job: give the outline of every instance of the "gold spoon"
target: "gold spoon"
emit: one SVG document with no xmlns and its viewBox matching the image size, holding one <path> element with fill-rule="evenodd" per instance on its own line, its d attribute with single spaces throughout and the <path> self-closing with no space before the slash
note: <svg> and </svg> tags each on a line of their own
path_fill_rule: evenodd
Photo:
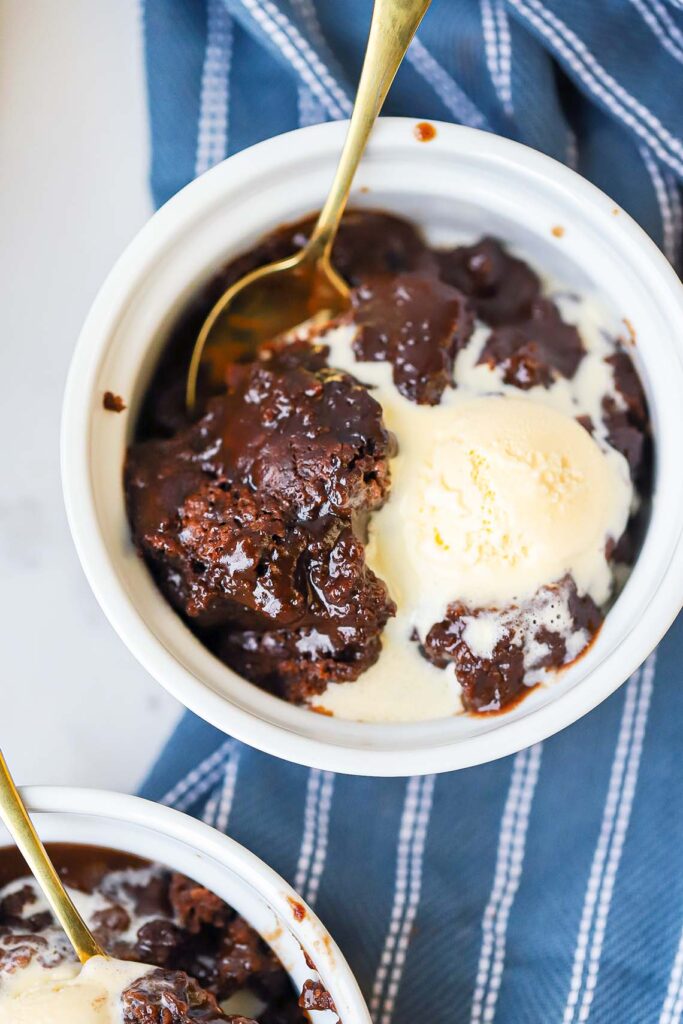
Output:
<svg viewBox="0 0 683 1024">
<path fill-rule="evenodd" d="M 260 344 L 324 312 L 326 318 L 345 311 L 351 302 L 349 288 L 331 263 L 330 254 L 355 174 L 373 126 L 404 55 L 431 0 L 375 0 L 367 48 L 349 128 L 331 189 L 308 242 L 294 255 L 255 269 L 228 288 L 212 308 L 200 331 L 192 354 L 186 388 L 186 407 L 192 415 L 196 407 L 198 374 L 201 365 L 211 381 L 222 382 L 225 365 L 241 353 L 253 353 Z"/>
<path fill-rule="evenodd" d="M 95 956 L 106 956 L 93 936 L 66 891 L 35 829 L 13 780 L 3 755 L 0 750 L 0 816 L 18 847 L 82 964 Z"/>
</svg>

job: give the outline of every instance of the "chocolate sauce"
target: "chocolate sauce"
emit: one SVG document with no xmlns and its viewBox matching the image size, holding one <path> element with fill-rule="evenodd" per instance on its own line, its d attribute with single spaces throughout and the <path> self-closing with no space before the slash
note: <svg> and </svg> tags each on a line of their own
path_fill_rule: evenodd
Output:
<svg viewBox="0 0 683 1024">
<path fill-rule="evenodd" d="M 191 1024 L 196 1021 L 232 1024 L 256 1024 L 248 1019 L 224 1014 L 217 1005 L 238 991 L 249 988 L 266 1006 L 259 1024 L 309 1024 L 286 971 L 254 929 L 218 896 L 184 876 L 127 853 L 94 846 L 59 843 L 48 845 L 48 851 L 61 877 L 71 888 L 90 894 L 98 892 L 108 907 L 97 912 L 90 924 L 98 941 L 110 956 L 157 967 L 123 992 L 123 1024 Z M 0 971 L 22 969 L 35 957 L 45 957 L 48 946 L 46 933 L 55 927 L 50 914 L 30 915 L 30 904 L 36 898 L 32 886 L 26 886 L 0 900 Z M 27 867 L 15 848 L 0 848 L 0 889 L 13 880 L 27 876 Z M 73 956 L 65 939 L 63 946 L 51 954 L 47 967 Z M 131 927 L 138 918 L 143 922 L 131 936 Z"/>
</svg>

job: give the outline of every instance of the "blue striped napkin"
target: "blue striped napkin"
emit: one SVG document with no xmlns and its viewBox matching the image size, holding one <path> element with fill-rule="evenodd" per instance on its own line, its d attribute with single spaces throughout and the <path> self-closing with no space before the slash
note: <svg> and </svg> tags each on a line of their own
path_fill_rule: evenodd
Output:
<svg viewBox="0 0 683 1024">
<path fill-rule="evenodd" d="M 291 766 L 238 744 L 187 714 L 143 787 L 143 794 L 196 814 L 248 846 L 294 883 L 335 934 L 358 977 L 377 1024 L 520 1022 L 527 1024 L 678 1024 L 683 1011 L 683 787 L 679 773 L 683 757 L 683 688 L 680 684 L 683 619 L 679 619 L 658 650 L 616 695 L 571 729 L 512 758 L 446 776 L 387 780 L 352 778 Z M 608 192 L 641 222 L 673 261 L 680 255 L 683 163 L 683 0 L 435 0 L 390 94 L 386 112 L 457 121 L 514 137 L 574 166 Z M 225 155 L 298 125 L 347 116 L 367 32 L 370 0 L 145 0 L 144 21 L 153 145 L 152 184 L 158 204 Z"/>
</svg>

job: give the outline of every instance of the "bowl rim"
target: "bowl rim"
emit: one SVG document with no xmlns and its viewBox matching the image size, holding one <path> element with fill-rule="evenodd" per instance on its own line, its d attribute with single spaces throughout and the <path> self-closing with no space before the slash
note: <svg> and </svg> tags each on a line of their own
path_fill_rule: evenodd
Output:
<svg viewBox="0 0 683 1024">
<path fill-rule="evenodd" d="M 157 833 L 209 858 L 234 875 L 264 901 L 284 927 L 289 930 L 305 952 L 314 956 L 317 970 L 324 979 L 340 1011 L 340 1018 L 371 1024 L 371 1017 L 359 985 L 344 955 L 327 929 L 301 895 L 273 869 L 240 843 L 205 823 L 171 807 L 140 797 L 108 790 L 81 787 L 32 785 L 19 789 L 31 814 L 80 815 L 141 828 L 148 833 Z M 294 913 L 293 905 L 304 908 L 305 914 Z"/>
<path fill-rule="evenodd" d="M 579 719 L 609 696 L 639 667 L 670 626 L 683 603 L 683 510 L 679 510 L 680 527 L 659 587 L 642 617 L 638 643 L 631 634 L 627 656 L 617 647 L 606 656 L 612 666 L 619 655 L 619 668 L 606 671 L 604 661 L 591 675 L 521 718 L 500 716 L 500 726 L 485 733 L 417 749 L 373 749 L 371 744 L 348 746 L 296 732 L 285 725 L 263 720 L 214 691 L 175 658 L 144 622 L 117 575 L 100 531 L 90 481 L 89 425 L 93 385 L 109 339 L 106 327 L 132 290 L 140 288 L 161 251 L 200 214 L 254 168 L 268 162 L 275 167 L 294 151 L 316 153 L 340 143 L 348 122 L 333 122 L 300 129 L 267 140 L 228 158 L 182 189 L 150 219 L 119 258 L 91 307 L 73 356 L 64 398 L 61 441 L 62 480 L 69 524 L 83 569 L 99 603 L 116 631 L 143 666 L 182 704 L 225 733 L 286 761 L 343 773 L 377 776 L 403 776 L 461 769 L 509 755 L 546 738 Z M 473 153 L 499 165 L 513 165 L 533 178 L 550 182 L 598 216 L 615 210 L 614 201 L 566 166 L 519 143 L 470 128 L 434 121 L 440 146 L 451 150 L 454 156 Z M 683 323 L 683 286 L 657 246 L 625 211 L 618 212 L 619 239 L 637 254 L 639 266 L 655 281 L 670 307 Z M 406 146 L 406 126 L 414 126 L 416 118 L 380 118 L 369 148 Z"/>
</svg>

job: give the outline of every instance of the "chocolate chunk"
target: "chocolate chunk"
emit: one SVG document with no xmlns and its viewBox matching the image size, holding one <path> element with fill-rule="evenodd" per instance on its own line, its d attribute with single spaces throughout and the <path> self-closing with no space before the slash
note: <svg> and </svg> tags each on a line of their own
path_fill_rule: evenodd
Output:
<svg viewBox="0 0 683 1024">
<path fill-rule="evenodd" d="M 123 992 L 122 997 L 123 1024 L 184 1024 L 222 1022 L 233 1024 L 256 1024 L 243 1017 L 228 1016 L 222 1012 L 214 996 L 200 988 L 196 981 L 183 972 L 156 970 L 145 975 Z"/>
<path fill-rule="evenodd" d="M 13 973 L 28 966 L 34 958 L 42 962 L 42 955 L 46 953 L 48 946 L 47 940 L 41 934 L 23 934 L 15 932 L 5 934 L 0 933 L 0 972 Z"/>
<path fill-rule="evenodd" d="M 368 278 L 380 274 L 395 274 L 414 270 L 433 265 L 434 259 L 415 226 L 403 219 L 389 214 L 372 211 L 348 210 L 343 218 L 332 250 L 332 263 L 352 286 L 357 286 Z M 313 224 L 312 220 L 300 226 L 292 238 L 298 248 L 307 241 Z"/>
<path fill-rule="evenodd" d="M 358 359 L 368 361 L 387 361 L 393 364 L 393 379 L 399 391 L 409 399 L 420 404 L 438 404 L 446 387 L 452 385 L 453 360 L 471 334 L 473 323 L 471 310 L 461 294 L 432 275 L 416 272 L 367 278 L 352 294 L 355 321 L 360 329 L 354 344 L 354 351 Z"/>
<path fill-rule="evenodd" d="M 502 326 L 494 329 L 487 340 L 478 363 L 502 368 L 504 382 L 524 390 L 537 386 L 548 387 L 559 375 L 568 378 L 573 377 L 585 352 L 580 336 L 576 328 L 563 322 L 555 304 L 546 299 L 537 299 L 532 302 L 528 319 L 511 326 Z"/>
<path fill-rule="evenodd" d="M 145 884 L 138 884 L 128 881 L 124 881 L 122 886 L 123 890 L 133 903 L 135 913 L 141 916 L 150 917 L 157 915 L 166 917 L 171 915 L 171 908 L 169 897 L 170 872 L 160 869 L 156 869 L 149 879 L 145 879 Z M 105 892 L 107 887 L 107 878 L 104 882 Z"/>
<path fill-rule="evenodd" d="M 479 318 L 494 326 L 525 321 L 531 317 L 533 303 L 540 295 L 540 280 L 526 263 L 509 255 L 501 244 L 493 238 L 486 237 L 473 246 L 461 246 L 451 250 L 438 253 L 439 268 L 442 279 L 459 290 L 470 299 Z"/>
<path fill-rule="evenodd" d="M 170 902 L 177 919 L 183 928 L 192 935 L 198 934 L 205 925 L 220 929 L 225 928 L 229 920 L 234 916 L 227 904 L 213 893 L 179 873 L 175 873 L 172 877 L 169 892 Z"/>
<path fill-rule="evenodd" d="M 318 366 L 317 355 L 301 345 L 296 351 L 271 349 L 263 362 L 232 366 L 226 395 L 212 399 L 203 418 L 171 439 L 145 442 L 132 448 L 126 468 L 128 507 L 136 541 L 169 599 L 223 659 L 247 677 L 296 701 L 322 690 L 330 679 L 355 679 L 380 653 L 379 635 L 394 607 L 383 585 L 365 565 L 364 550 L 351 525 L 384 502 L 389 484 L 389 458 L 394 442 L 383 425 L 380 405 L 349 375 Z"/>
<path fill-rule="evenodd" d="M 375 662 L 381 650 L 380 633 L 395 607 L 388 597 L 385 586 L 366 565 L 362 546 L 350 529 L 334 524 L 320 540 L 311 540 L 299 559 L 299 576 L 308 598 L 296 621 L 283 628 L 272 628 L 261 631 L 232 629 L 224 632 L 217 640 L 217 653 L 240 674 L 294 702 L 299 702 L 312 695 L 322 693 L 330 681 L 347 682 L 357 679 L 363 670 Z M 276 618 L 285 620 L 296 607 L 291 597 Z M 287 546 L 293 541 L 290 534 Z"/>
<path fill-rule="evenodd" d="M 628 462 L 633 479 L 639 484 L 643 484 L 646 474 L 646 467 L 652 461 L 648 458 L 650 443 L 650 431 L 647 404 L 643 388 L 632 361 L 627 352 L 621 349 L 605 361 L 613 367 L 615 387 L 622 400 L 623 406 L 610 396 L 603 398 L 603 411 L 610 444 L 624 455 Z"/>
<path fill-rule="evenodd" d="M 145 923 L 139 928 L 134 949 L 134 960 L 160 967 L 170 967 L 175 965 L 184 941 L 183 930 L 171 921 L 160 918 Z"/>
<path fill-rule="evenodd" d="M 18 928 L 27 932 L 38 932 L 50 925 L 52 918 L 49 911 L 44 911 L 31 914 L 24 913 L 37 901 L 36 890 L 32 885 L 27 884 L 0 900 L 0 927 Z"/>
<path fill-rule="evenodd" d="M 640 539 L 638 535 L 638 524 L 637 521 L 630 524 L 617 543 L 613 545 L 612 551 L 608 557 L 615 563 L 629 566 L 633 564 L 637 556 Z"/>
<path fill-rule="evenodd" d="M 525 681 L 527 672 L 543 669 L 558 669 L 567 663 L 567 629 L 559 625 L 565 616 L 558 611 L 553 614 L 555 604 L 562 603 L 571 623 L 570 634 L 582 631 L 586 634 L 586 645 L 594 638 L 603 620 L 602 614 L 589 595 L 579 595 L 573 579 L 567 577 L 557 583 L 540 589 L 535 596 L 519 606 L 501 610 L 493 608 L 469 608 L 460 602 L 450 605 L 443 620 L 432 627 L 422 648 L 423 653 L 436 667 L 445 668 L 450 664 L 454 665 L 457 678 L 462 687 L 463 704 L 469 711 L 480 712 L 498 711 L 513 704 L 529 691 Z M 486 655 L 472 650 L 464 637 L 469 622 L 482 616 L 496 617 L 497 635 L 491 651 Z"/>
<path fill-rule="evenodd" d="M 638 478 L 643 458 L 645 442 L 645 432 L 631 418 L 628 412 L 619 408 L 611 397 L 606 397 L 603 401 L 604 418 L 608 432 L 608 440 L 612 447 L 623 454 L 627 461 L 634 479 Z"/>
<path fill-rule="evenodd" d="M 111 906 L 95 912 L 90 921 L 90 926 L 98 941 L 103 947 L 109 949 L 117 939 L 118 935 L 127 931 L 131 923 L 130 916 L 122 906 L 113 903 Z"/>
<path fill-rule="evenodd" d="M 245 920 L 237 916 L 228 926 L 221 939 L 215 958 L 215 979 L 214 984 L 222 999 L 247 986 L 258 992 L 266 995 L 282 991 L 289 983 L 289 979 L 273 952 Z"/>
<path fill-rule="evenodd" d="M 482 614 L 480 609 L 472 610 L 459 603 L 449 605 L 445 618 L 430 629 L 422 650 L 426 657 L 439 668 L 445 668 L 450 664 L 454 664 L 458 680 L 462 687 L 463 704 L 467 710 L 481 712 L 497 710 L 514 702 L 523 691 L 525 674 L 523 646 L 520 639 L 511 628 L 503 630 L 490 658 L 483 658 L 472 652 L 463 637 L 467 623 L 465 619 Z"/>
<path fill-rule="evenodd" d="M 621 349 L 606 359 L 607 364 L 612 365 L 616 389 L 623 399 L 631 421 L 642 428 L 648 423 L 647 405 L 643 387 L 632 360 L 626 351 Z"/>
<path fill-rule="evenodd" d="M 276 359 L 233 367 L 227 395 L 212 400 L 204 417 L 171 440 L 134 446 L 128 462 L 127 481 L 134 527 L 149 533 L 168 521 L 202 480 L 220 487 L 244 486 L 254 493 L 262 492 L 269 508 L 287 510 L 289 517 L 304 521 L 329 513 L 351 515 L 357 508 L 367 512 L 382 504 L 388 487 L 388 459 L 394 445 L 382 422 L 381 408 L 364 387 L 348 375 L 325 368 L 314 372 L 302 366 L 280 365 Z"/>
</svg>

